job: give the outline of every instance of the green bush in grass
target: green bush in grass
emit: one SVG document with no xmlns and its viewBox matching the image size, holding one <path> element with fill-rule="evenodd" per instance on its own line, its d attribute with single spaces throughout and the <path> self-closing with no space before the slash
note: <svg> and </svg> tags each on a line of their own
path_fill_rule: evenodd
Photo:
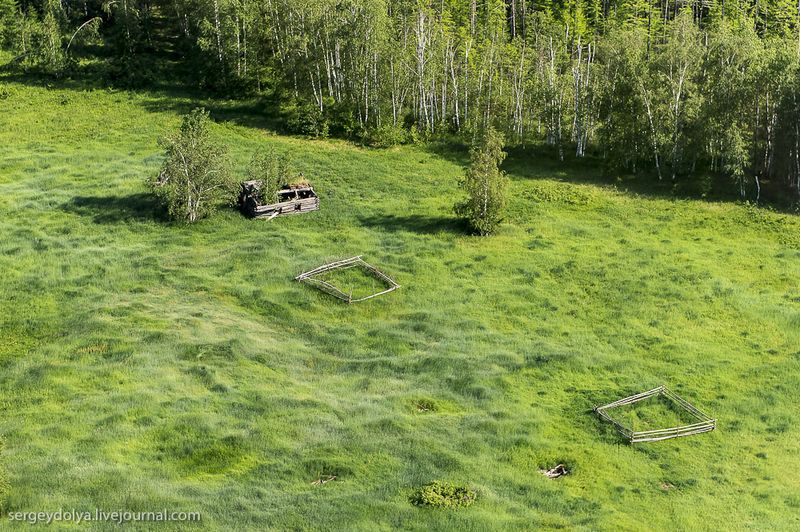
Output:
<svg viewBox="0 0 800 532">
<path fill-rule="evenodd" d="M 477 496 L 475 492 L 467 487 L 446 482 L 435 481 L 417 489 L 411 497 L 411 502 L 416 506 L 424 506 L 444 508 L 450 508 L 467 507 L 473 504 Z"/>
</svg>

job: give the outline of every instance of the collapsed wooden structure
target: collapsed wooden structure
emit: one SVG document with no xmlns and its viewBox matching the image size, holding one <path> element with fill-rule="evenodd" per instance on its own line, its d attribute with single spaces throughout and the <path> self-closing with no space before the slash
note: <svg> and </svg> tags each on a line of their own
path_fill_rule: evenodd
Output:
<svg viewBox="0 0 800 532">
<path fill-rule="evenodd" d="M 331 295 L 348 303 L 358 302 L 373 298 L 390 292 L 400 287 L 394 280 L 373 266 L 362 260 L 361 255 L 329 263 L 309 271 L 302 273 L 295 278 L 297 281 L 306 283 L 315 287 L 322 291 Z M 325 281 L 318 276 L 336 270 L 341 270 L 355 267 L 360 268 L 386 285 L 386 289 L 363 297 L 353 298 L 351 294 L 347 294 L 335 286 Z"/>
<path fill-rule="evenodd" d="M 311 186 L 307 184 L 297 185 L 286 185 L 276 192 L 275 203 L 262 204 L 262 191 L 263 183 L 260 179 L 242 182 L 239 200 L 240 208 L 245 215 L 255 218 L 265 218 L 270 220 L 280 215 L 299 214 L 319 210 L 319 198 Z"/>
<path fill-rule="evenodd" d="M 600 417 L 614 425 L 617 430 L 631 443 L 651 442 L 692 435 L 711 431 L 716 428 L 716 419 L 712 418 L 689 403 L 679 396 L 662 385 L 654 389 L 624 398 L 602 406 L 598 406 L 593 409 Z M 678 408 L 698 420 L 697 422 L 676 427 L 643 431 L 636 431 L 619 423 L 608 414 L 608 410 L 648 399 L 655 396 L 661 396 L 665 398 Z"/>
</svg>

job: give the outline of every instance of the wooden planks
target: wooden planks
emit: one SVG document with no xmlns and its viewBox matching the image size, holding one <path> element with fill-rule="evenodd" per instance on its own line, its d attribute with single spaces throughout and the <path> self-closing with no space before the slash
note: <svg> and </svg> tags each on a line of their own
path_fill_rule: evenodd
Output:
<svg viewBox="0 0 800 532">
<path fill-rule="evenodd" d="M 285 215 L 302 214 L 314 211 L 319 210 L 319 198 L 310 198 L 303 200 L 298 200 L 268 205 L 259 206 L 251 211 L 251 217 L 259 219 L 260 218 L 274 217 L 273 214 L 280 215 Z"/>
<path fill-rule="evenodd" d="M 294 188 L 288 187 L 278 191 L 277 198 L 284 198 L 284 201 L 262 205 L 260 201 L 262 183 L 258 181 L 247 181 L 242 183 L 242 189 L 239 200 L 241 210 L 247 215 L 253 218 L 271 220 L 277 216 L 308 213 L 320 209 L 320 203 L 319 198 L 311 187 L 298 187 Z"/>
</svg>

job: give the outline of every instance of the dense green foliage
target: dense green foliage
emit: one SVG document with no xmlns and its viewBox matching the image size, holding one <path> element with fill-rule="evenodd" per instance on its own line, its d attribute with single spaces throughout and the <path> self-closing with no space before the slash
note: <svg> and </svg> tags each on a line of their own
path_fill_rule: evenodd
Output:
<svg viewBox="0 0 800 532">
<path fill-rule="evenodd" d="M 507 154 L 503 150 L 503 139 L 494 128 L 488 127 L 476 140 L 470 151 L 470 164 L 460 184 L 467 195 L 466 199 L 455 206 L 456 214 L 465 217 L 473 231 L 483 236 L 489 235 L 496 231 L 503 218 L 506 199 L 507 179 L 500 167 Z"/>
<path fill-rule="evenodd" d="M 261 181 L 260 193 L 263 200 L 269 203 L 274 203 L 276 199 L 276 193 L 281 187 L 291 183 L 295 177 L 292 170 L 290 160 L 287 154 L 278 154 L 272 149 L 254 153 L 247 168 L 247 179 Z"/>
<path fill-rule="evenodd" d="M 477 496 L 474 491 L 465 486 L 455 485 L 451 483 L 438 481 L 434 481 L 421 487 L 412 494 L 411 499 L 412 504 L 419 506 L 427 506 L 439 508 L 452 508 L 467 507 L 471 505 L 475 502 Z"/>
<path fill-rule="evenodd" d="M 223 203 L 232 204 L 236 193 L 236 181 L 230 174 L 226 157 L 227 151 L 225 146 L 212 140 L 209 135 L 209 119 L 207 110 L 197 108 L 184 117 L 179 132 L 162 138 L 162 143 L 166 148 L 165 160 L 159 174 L 150 180 L 151 189 L 161 198 L 168 208 L 169 213 L 174 219 L 190 222 L 194 222 L 212 213 Z"/>
<path fill-rule="evenodd" d="M 576 0 L 567 2 L 512 0 L 389 1 L 385 0 L 174 0 L 123 0 L 102 4 L 97 0 L 0 0 L 0 34 L 5 45 L 20 54 L 22 67 L 62 75 L 74 61 L 69 44 L 88 21 L 100 20 L 107 78 L 114 83 L 148 85 L 185 73 L 191 81 L 228 95 L 260 94 L 270 98 L 285 129 L 309 136 L 345 135 L 378 146 L 455 136 L 465 139 L 491 124 L 515 143 L 547 142 L 558 156 L 598 154 L 611 170 L 673 180 L 680 188 L 704 195 L 718 179 L 740 196 L 758 200 L 766 184 L 772 196 L 796 198 L 800 188 L 800 33 L 797 4 L 783 0 L 684 1 L 668 0 Z M 149 58 L 170 55 L 172 66 L 161 71 L 150 67 Z M 89 44 L 85 54 L 97 49 L 91 24 L 77 36 Z M 72 76 L 86 76 L 87 70 L 75 67 Z"/>
<path fill-rule="evenodd" d="M 433 146 L 369 150 L 344 142 L 283 137 L 250 125 L 261 115 L 238 102 L 199 101 L 170 92 L 67 89 L 26 85 L 6 75 L 0 117 L 0 382 L 2 466 L 9 485 L 3 511 L 173 508 L 204 513 L 200 530 L 480 530 L 797 529 L 800 504 L 800 410 L 800 224 L 796 217 L 742 204 L 678 199 L 632 180 L 606 181 L 593 166 L 510 151 L 503 167 L 510 179 L 506 221 L 492 238 L 469 238 L 451 211 L 467 154 Z M 227 118 L 210 125 L 210 138 L 228 145 L 234 174 L 242 176 L 254 151 L 291 152 L 321 195 L 322 210 L 263 223 L 227 209 L 192 226 L 164 223 L 143 180 L 157 173 L 164 159 L 156 139 L 179 128 L 182 115 L 200 104 Z M 590 408 L 663 383 L 720 420 L 717 432 L 640 447 L 627 445 Z M 362 254 L 402 285 L 395 293 L 349 306 L 291 279 L 329 258 Z M 437 479 L 468 486 L 481 495 L 472 506 L 454 511 L 417 508 L 408 501 L 413 490 Z M 125 530 L 191 530 L 186 524 L 130 524 Z M 567 463 L 571 474 L 551 481 L 537 470 Z M 30 531 L 3 518 L 0 528 Z M 325 474 L 337 476 L 334 482 L 311 484 Z"/>
</svg>

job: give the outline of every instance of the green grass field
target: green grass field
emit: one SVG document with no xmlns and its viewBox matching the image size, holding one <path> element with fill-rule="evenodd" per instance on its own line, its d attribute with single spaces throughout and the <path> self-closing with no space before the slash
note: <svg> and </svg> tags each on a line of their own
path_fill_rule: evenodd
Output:
<svg viewBox="0 0 800 532">
<path fill-rule="evenodd" d="M 588 164 L 567 171 L 546 159 L 510 157 L 505 167 L 512 181 L 507 220 L 497 237 L 470 237 L 452 214 L 465 153 L 437 148 L 364 149 L 342 142 L 282 138 L 259 127 L 258 105 L 212 101 L 216 137 L 228 145 L 239 173 L 255 149 L 267 146 L 289 151 L 321 196 L 321 212 L 269 221 L 249 221 L 231 209 L 191 227 L 167 223 L 143 184 L 162 161 L 157 138 L 176 127 L 194 101 L 167 93 L 36 87 L 0 80 L 0 376 L 3 512 L 70 509 L 201 511 L 202 524 L 128 525 L 129 530 L 399 529 L 788 530 L 800 527 L 800 219 L 732 202 L 683 201 L 606 184 Z M 591 412 L 591 407 L 664 384 L 719 420 L 716 432 L 693 437 L 631 447 Z M 402 288 L 367 302 L 347 305 L 292 278 L 331 259 L 360 255 L 395 279 Z M 408 501 L 414 489 L 435 479 L 468 485 L 479 494 L 474 506 L 456 510 L 417 508 Z M 550 481 L 537 470 L 566 463 L 572 474 Z M 2 529 L 28 528 L 3 517 Z M 312 485 L 322 475 L 336 475 L 336 481 Z M 111 529 L 95 523 L 74 528 Z"/>
</svg>

